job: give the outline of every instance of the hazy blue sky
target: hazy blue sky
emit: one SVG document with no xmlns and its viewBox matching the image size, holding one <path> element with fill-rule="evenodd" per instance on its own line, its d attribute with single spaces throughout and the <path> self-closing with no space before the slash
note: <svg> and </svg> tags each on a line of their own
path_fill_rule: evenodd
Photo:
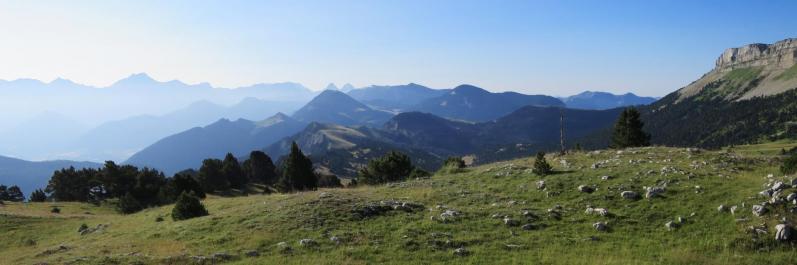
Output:
<svg viewBox="0 0 797 265">
<path fill-rule="evenodd" d="M 726 48 L 756 42 L 772 42 L 789 37 L 797 37 L 797 1 L 621 1 L 339 1 L 26 1 L 0 1 L 0 79 L 34 78 L 48 81 L 60 76 L 82 83 L 103 86 L 136 72 L 146 72 L 158 80 L 178 79 L 191 83 L 207 81 L 216 86 L 231 87 L 261 82 L 296 81 L 318 90 L 330 82 L 356 85 L 418 83 L 440 88 L 470 83 L 495 91 L 515 90 L 527 93 L 566 95 L 586 90 L 600 90 L 661 96 L 691 82 L 713 67 L 714 60 Z"/>
</svg>

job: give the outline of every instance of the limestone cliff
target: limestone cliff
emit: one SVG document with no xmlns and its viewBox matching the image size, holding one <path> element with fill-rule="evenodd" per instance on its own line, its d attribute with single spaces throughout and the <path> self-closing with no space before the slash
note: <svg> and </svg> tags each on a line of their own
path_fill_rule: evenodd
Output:
<svg viewBox="0 0 797 265">
<path fill-rule="evenodd" d="M 715 68 L 696 81 L 679 90 L 680 97 L 679 101 L 693 97 L 712 98 L 719 97 L 735 101 L 748 99 L 758 96 L 773 95 L 797 88 L 797 39 L 787 39 L 771 44 L 751 44 L 736 48 L 731 48 L 724 51 L 715 62 Z"/>
</svg>

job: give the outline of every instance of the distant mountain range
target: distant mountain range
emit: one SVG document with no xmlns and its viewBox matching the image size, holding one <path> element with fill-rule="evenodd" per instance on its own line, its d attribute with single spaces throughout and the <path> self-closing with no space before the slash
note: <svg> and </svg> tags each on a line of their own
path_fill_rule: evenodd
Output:
<svg viewBox="0 0 797 265">
<path fill-rule="evenodd" d="M 628 93 L 621 95 L 616 95 L 605 92 L 600 92 L 586 91 L 579 94 L 564 98 L 560 98 L 568 108 L 579 109 L 593 109 L 598 110 L 609 109 L 627 106 L 646 105 L 655 102 L 658 98 L 650 97 L 641 97 L 632 93 Z"/>
<path fill-rule="evenodd" d="M 491 93 L 476 87 L 465 85 L 449 90 L 433 90 L 413 83 L 406 86 L 374 87 L 353 90 L 349 93 L 373 102 L 385 99 L 396 101 L 402 100 L 400 91 L 406 88 L 426 99 L 403 101 L 415 104 L 413 108 L 428 109 L 432 113 L 411 111 L 394 115 L 390 112 L 375 109 L 335 89 L 327 89 L 289 117 L 283 114 L 280 119 L 291 126 L 261 128 L 246 120 L 231 121 L 223 120 L 202 128 L 196 128 L 170 136 L 148 147 L 131 157 L 127 162 L 135 165 L 148 166 L 171 172 L 198 166 L 204 158 L 220 158 L 228 152 L 242 157 L 252 150 L 265 149 L 276 159 L 286 151 L 291 141 L 299 141 L 300 145 L 334 173 L 350 177 L 357 162 L 343 163 L 347 161 L 360 161 L 393 149 L 401 150 L 418 156 L 418 162 L 433 167 L 449 155 L 475 155 L 485 161 L 493 161 L 498 158 L 515 156 L 550 147 L 559 137 L 559 114 L 564 113 L 567 119 L 568 140 L 583 136 L 594 130 L 605 128 L 615 120 L 618 110 L 601 111 L 562 109 L 562 102 L 555 98 L 544 96 L 530 96 L 514 93 Z M 251 131 L 272 133 L 268 138 Z"/>
<path fill-rule="evenodd" d="M 293 118 L 299 121 L 306 122 L 314 122 L 329 123 L 343 125 L 380 125 L 390 118 L 393 114 L 383 111 L 375 110 L 357 101 L 344 93 L 334 90 L 325 90 L 304 106 L 293 114 Z"/>
<path fill-rule="evenodd" d="M 242 119 L 232 121 L 223 119 L 204 127 L 198 127 L 164 138 L 145 148 L 128 159 L 125 163 L 134 165 L 151 167 L 164 171 L 169 175 L 188 168 L 198 168 L 203 160 L 207 158 L 222 158 L 228 153 L 239 155 L 245 155 L 252 151 L 269 145 L 285 137 L 292 135 L 305 127 L 304 123 L 297 121 L 281 112 L 269 118 L 261 121 L 253 121 Z"/>
<path fill-rule="evenodd" d="M 101 164 L 89 162 L 66 161 L 62 160 L 56 161 L 48 161 L 34 162 L 0 156 L 0 184 L 9 186 L 12 185 L 19 185 L 27 198 L 33 190 L 45 187 L 53 173 L 57 170 L 70 167 L 81 168 L 99 168 Z"/>
</svg>

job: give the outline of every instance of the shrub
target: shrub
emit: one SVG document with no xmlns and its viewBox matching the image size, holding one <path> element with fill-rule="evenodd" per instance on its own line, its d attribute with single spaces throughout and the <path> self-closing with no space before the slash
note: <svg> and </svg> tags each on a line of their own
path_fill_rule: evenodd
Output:
<svg viewBox="0 0 797 265">
<path fill-rule="evenodd" d="M 340 180 L 337 176 L 329 174 L 320 174 L 318 177 L 318 186 L 320 187 L 333 188 L 338 188 L 342 187 L 341 181 Z"/>
<path fill-rule="evenodd" d="M 60 208 L 56 207 L 53 207 L 50 212 L 52 213 L 59 214 L 61 212 Z"/>
<path fill-rule="evenodd" d="M 361 169 L 358 175 L 358 180 L 366 184 L 378 184 L 397 181 L 401 181 L 406 179 L 414 168 L 409 157 L 401 152 L 392 151 L 382 157 L 370 160 L 366 168 Z"/>
<path fill-rule="evenodd" d="M 411 172 L 409 176 L 410 179 L 412 179 L 427 178 L 431 176 L 431 173 L 420 168 L 416 167 Z"/>
<path fill-rule="evenodd" d="M 196 196 L 192 193 L 183 192 L 179 196 L 175 205 L 172 211 L 172 219 L 176 221 L 185 220 L 197 217 L 205 216 L 209 214 L 208 212 Z"/>
<path fill-rule="evenodd" d="M 793 174 L 797 172 L 797 153 L 796 153 L 794 154 L 793 154 L 789 157 L 785 159 L 782 166 L 781 167 L 781 172 L 784 174 Z"/>
<path fill-rule="evenodd" d="M 545 153 L 541 152 L 540 152 L 538 153 L 537 153 L 535 161 L 533 166 L 533 172 L 538 175 L 543 176 L 548 175 L 552 173 L 552 168 L 550 164 L 549 165 L 545 158 Z"/>
<path fill-rule="evenodd" d="M 129 214 L 137 212 L 143 209 L 142 205 L 140 203 L 131 193 L 124 194 L 124 196 L 120 198 L 117 207 L 118 211 L 124 214 Z"/>
<path fill-rule="evenodd" d="M 455 173 L 462 172 L 465 167 L 466 167 L 465 162 L 461 157 L 450 157 L 445 160 L 441 169 L 441 172 L 448 173 Z"/>
</svg>

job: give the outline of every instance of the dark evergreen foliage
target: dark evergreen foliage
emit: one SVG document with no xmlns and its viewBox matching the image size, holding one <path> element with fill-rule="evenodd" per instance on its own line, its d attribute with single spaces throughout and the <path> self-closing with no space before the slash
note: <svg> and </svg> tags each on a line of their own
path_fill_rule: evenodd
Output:
<svg viewBox="0 0 797 265">
<path fill-rule="evenodd" d="M 285 160 L 283 166 L 282 175 L 277 184 L 278 189 L 282 191 L 292 191 L 311 190 L 317 188 L 318 182 L 316 175 L 313 171 L 313 165 L 311 160 L 304 155 L 295 142 L 293 142 L 290 153 Z"/>
<path fill-rule="evenodd" d="M 177 221 L 189 219 L 197 217 L 205 216 L 209 214 L 198 198 L 191 192 L 182 192 L 179 196 L 173 209 L 171 215 L 173 220 Z"/>
<path fill-rule="evenodd" d="M 532 171 L 536 174 L 542 176 L 548 175 L 552 173 L 553 173 L 553 171 L 552 167 L 547 161 L 545 157 L 545 153 L 541 152 L 537 153 L 536 158 L 534 162 Z"/>
<path fill-rule="evenodd" d="M 414 168 L 409 157 L 401 152 L 392 151 L 384 156 L 371 160 L 365 168 L 361 169 L 358 175 L 358 180 L 366 184 L 376 184 L 406 180 Z"/>
<path fill-rule="evenodd" d="M 237 189 L 245 189 L 248 180 L 244 173 L 238 160 L 230 153 L 228 153 L 223 161 L 222 169 L 222 173 L 227 180 L 228 183 L 230 183 L 230 187 Z"/>
<path fill-rule="evenodd" d="M 678 92 L 672 93 L 653 104 L 641 109 L 642 117 L 645 122 L 645 129 L 652 134 L 652 143 L 670 146 L 696 146 L 706 148 L 718 148 L 735 144 L 755 143 L 761 140 L 772 140 L 797 138 L 797 126 L 793 121 L 797 114 L 797 88 L 776 95 L 756 97 L 739 101 L 727 101 L 720 97 L 707 98 L 703 97 L 693 97 L 681 100 Z"/>
<path fill-rule="evenodd" d="M 129 214 L 137 212 L 143 209 L 142 204 L 130 193 L 128 193 L 121 197 L 120 197 L 119 201 L 117 205 L 117 210 L 122 213 Z"/>
<path fill-rule="evenodd" d="M 191 176 L 187 174 L 178 173 L 172 177 L 168 184 L 164 195 L 168 201 L 175 201 L 180 194 L 184 192 L 193 192 L 197 197 L 202 198 L 206 197 L 205 193 L 198 182 Z"/>
<path fill-rule="evenodd" d="M 32 202 L 44 202 L 47 200 L 47 196 L 45 192 L 39 188 L 31 193 L 29 200 Z"/>
<path fill-rule="evenodd" d="M 647 146 L 650 145 L 650 135 L 643 131 L 644 124 L 641 120 L 639 111 L 632 107 L 633 108 L 627 108 L 621 113 L 614 126 L 611 145 L 612 148 L 621 148 Z"/>
<path fill-rule="evenodd" d="M 223 161 L 218 159 L 205 159 L 202 164 L 201 168 L 200 168 L 197 180 L 200 184 L 205 192 L 213 192 L 219 190 L 227 190 L 230 186 L 230 184 L 223 172 Z"/>
<path fill-rule="evenodd" d="M 21 190 L 18 186 L 12 186 L 8 187 L 4 185 L 0 185 L 0 201 L 4 201 L 21 202 L 25 200 L 25 197 Z"/>
<path fill-rule="evenodd" d="M 794 153 L 785 159 L 780 169 L 783 174 L 792 174 L 797 173 L 797 153 Z"/>
<path fill-rule="evenodd" d="M 338 188 L 343 187 L 340 180 L 337 176 L 330 174 L 320 174 L 318 177 L 318 187 L 331 188 Z"/>
<path fill-rule="evenodd" d="M 254 151 L 250 153 L 250 157 L 243 163 L 243 169 L 250 182 L 266 184 L 274 184 L 277 180 L 276 166 L 274 164 L 272 160 L 268 155 L 261 151 Z"/>
</svg>

